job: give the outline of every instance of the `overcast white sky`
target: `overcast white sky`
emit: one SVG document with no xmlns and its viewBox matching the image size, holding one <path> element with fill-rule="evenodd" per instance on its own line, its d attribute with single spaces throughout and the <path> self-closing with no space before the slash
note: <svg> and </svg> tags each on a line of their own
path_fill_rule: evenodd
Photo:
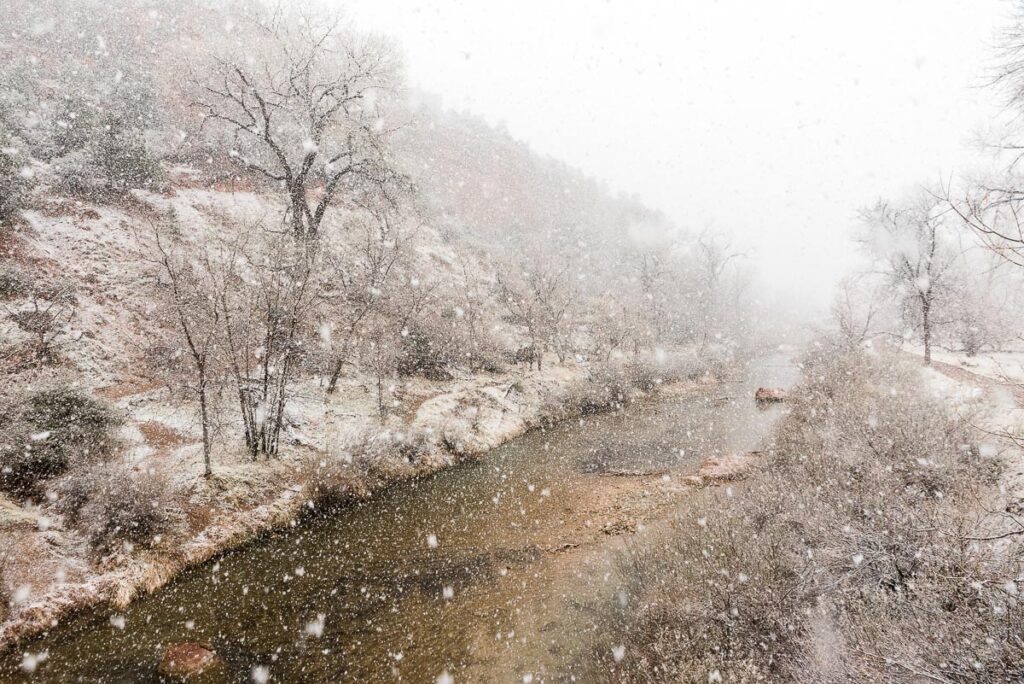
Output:
<svg viewBox="0 0 1024 684">
<path fill-rule="evenodd" d="M 848 237 L 856 207 L 975 165 L 974 134 L 997 109 L 996 95 L 981 86 L 993 59 L 994 37 L 1013 9 L 1006 0 L 879 0 L 843 2 L 719 0 L 478 2 L 455 0 L 338 0 L 356 26 L 395 36 L 405 49 L 411 84 L 441 95 L 448 106 L 484 115 L 539 151 L 558 157 L 663 211 L 680 224 L 698 230 L 706 226 L 731 232 L 748 248 L 761 273 L 822 303 L 834 282 L 855 262 Z"/>
</svg>

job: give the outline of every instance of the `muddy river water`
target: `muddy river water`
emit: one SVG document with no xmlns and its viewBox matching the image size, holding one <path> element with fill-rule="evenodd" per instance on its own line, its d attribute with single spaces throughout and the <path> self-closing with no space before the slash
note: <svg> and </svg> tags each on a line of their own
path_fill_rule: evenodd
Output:
<svg viewBox="0 0 1024 684">
<path fill-rule="evenodd" d="M 0 661 L 0 681 L 67 682 L 157 682 L 156 666 L 167 644 L 184 641 L 209 644 L 225 663 L 210 681 L 227 682 L 271 681 L 288 682 L 503 682 L 584 681 L 578 664 L 595 628 L 594 607 L 617 594 L 616 557 L 687 492 L 676 483 L 708 456 L 756 448 L 765 438 L 781 409 L 757 409 L 751 395 L 758 385 L 789 386 L 799 372 L 784 354 L 756 359 L 731 382 L 671 392 L 625 409 L 530 433 L 476 460 L 418 481 L 396 485 L 360 505 L 265 536 L 179 576 L 167 586 L 118 613 L 95 611 L 72 618 Z M 31 677 L 19 668 L 22 650 L 48 654 Z"/>
</svg>

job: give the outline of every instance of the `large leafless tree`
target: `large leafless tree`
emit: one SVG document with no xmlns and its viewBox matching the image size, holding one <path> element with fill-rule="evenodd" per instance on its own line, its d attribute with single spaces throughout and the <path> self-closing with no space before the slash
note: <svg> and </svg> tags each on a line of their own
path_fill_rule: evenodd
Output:
<svg viewBox="0 0 1024 684">
<path fill-rule="evenodd" d="M 198 82 L 198 94 L 194 104 L 203 117 L 204 125 L 229 136 L 231 157 L 248 170 L 256 172 L 283 189 L 287 199 L 286 221 L 297 238 L 312 239 L 318 237 L 324 216 L 344 187 L 355 193 L 371 192 L 389 199 L 404 182 L 390 160 L 387 139 L 391 124 L 386 118 L 385 103 L 396 82 L 396 60 L 390 46 L 381 40 L 340 30 L 336 22 L 278 13 L 256 18 L 249 28 L 250 43 L 217 56 Z"/>
<path fill-rule="evenodd" d="M 880 201 L 872 207 L 861 211 L 861 219 L 867 231 L 861 239 L 881 265 L 882 274 L 887 277 L 901 299 L 905 314 L 919 326 L 924 347 L 924 363 L 930 364 L 935 331 L 943 322 L 937 309 L 939 304 L 953 289 L 955 282 L 955 268 L 962 253 L 958 246 L 948 219 L 950 213 L 946 204 L 934 194 L 924 192 L 900 205 Z"/>
</svg>

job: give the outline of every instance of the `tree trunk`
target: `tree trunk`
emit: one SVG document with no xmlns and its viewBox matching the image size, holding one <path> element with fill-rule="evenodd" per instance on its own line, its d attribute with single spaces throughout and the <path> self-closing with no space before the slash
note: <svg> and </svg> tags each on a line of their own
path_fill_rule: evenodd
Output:
<svg viewBox="0 0 1024 684">
<path fill-rule="evenodd" d="M 212 476 L 211 453 L 212 446 L 210 433 L 206 385 L 205 369 L 201 369 L 200 376 L 199 396 L 203 439 L 204 477 L 208 478 Z"/>
<path fill-rule="evenodd" d="M 307 227 L 305 221 L 305 217 L 306 203 L 304 193 L 304 188 L 291 191 L 291 222 L 293 231 L 296 238 L 306 239 L 312 236 L 311 226 Z"/>
<path fill-rule="evenodd" d="M 924 363 L 926 366 L 931 364 L 931 333 L 932 335 L 930 316 L 930 309 L 931 303 L 929 299 L 924 299 L 922 306 L 923 344 L 924 342 Z"/>
<path fill-rule="evenodd" d="M 344 358 L 339 356 L 339 357 L 336 361 L 331 373 L 328 386 L 325 392 L 329 395 L 335 393 L 337 382 L 339 381 L 342 371 L 344 363 Z"/>
<path fill-rule="evenodd" d="M 330 376 L 329 383 L 326 392 L 329 395 L 334 393 L 341 374 L 342 374 L 345 361 L 348 358 L 350 341 L 352 337 L 352 328 L 347 334 L 341 350 L 336 360 Z"/>
</svg>

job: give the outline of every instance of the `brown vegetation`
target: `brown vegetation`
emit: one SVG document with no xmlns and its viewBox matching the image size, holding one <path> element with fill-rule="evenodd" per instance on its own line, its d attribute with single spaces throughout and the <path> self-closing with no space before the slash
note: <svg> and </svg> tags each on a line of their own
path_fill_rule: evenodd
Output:
<svg viewBox="0 0 1024 684">
<path fill-rule="evenodd" d="M 667 533 L 626 553 L 622 561 L 623 591 L 605 610 L 606 618 L 590 669 L 598 679 L 619 682 L 682 681 L 980 682 L 1017 681 L 1024 673 L 1024 643 L 1017 627 L 1022 619 L 1016 591 L 1021 549 L 993 543 L 1022 533 L 1020 517 L 993 505 L 996 469 L 969 446 L 968 420 L 923 395 L 917 371 L 899 359 L 855 352 L 835 359 L 822 355 L 808 359 L 806 382 L 794 393 L 792 413 L 785 418 L 764 461 L 735 492 L 730 488 L 708 488 L 695 492 Z"/>
</svg>

